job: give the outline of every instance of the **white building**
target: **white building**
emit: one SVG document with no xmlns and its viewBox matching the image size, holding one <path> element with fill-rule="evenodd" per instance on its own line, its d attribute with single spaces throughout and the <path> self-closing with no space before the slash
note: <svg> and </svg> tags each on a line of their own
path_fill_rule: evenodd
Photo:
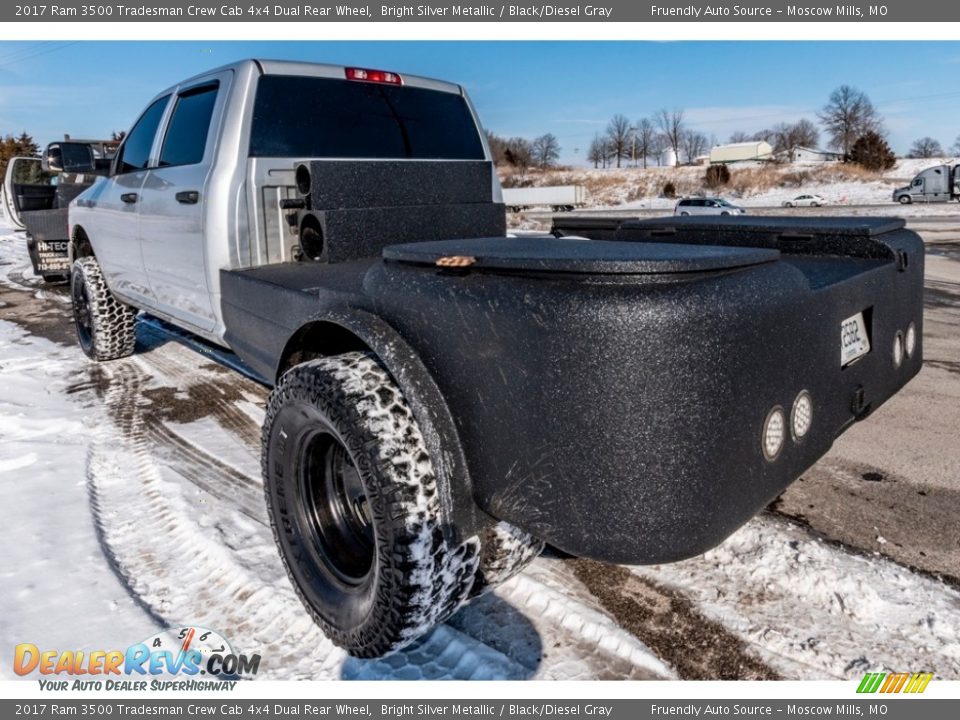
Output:
<svg viewBox="0 0 960 720">
<path fill-rule="evenodd" d="M 816 149 L 801 146 L 797 146 L 787 151 L 778 153 L 778 159 L 787 162 L 834 162 L 842 160 L 842 154 L 835 152 Z"/>
<path fill-rule="evenodd" d="M 710 152 L 710 164 L 724 163 L 771 160 L 773 156 L 773 147 L 765 141 L 751 141 L 715 146 Z"/>
</svg>

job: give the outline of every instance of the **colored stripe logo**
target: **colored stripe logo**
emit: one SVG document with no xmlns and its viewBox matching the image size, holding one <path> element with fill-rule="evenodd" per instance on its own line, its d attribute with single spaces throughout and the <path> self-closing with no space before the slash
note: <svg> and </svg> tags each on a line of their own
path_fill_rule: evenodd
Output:
<svg viewBox="0 0 960 720">
<path fill-rule="evenodd" d="M 916 694 L 923 693 L 933 677 L 933 673 L 919 673 L 866 673 L 856 691 L 861 694 L 886 693 L 905 693 Z"/>
</svg>

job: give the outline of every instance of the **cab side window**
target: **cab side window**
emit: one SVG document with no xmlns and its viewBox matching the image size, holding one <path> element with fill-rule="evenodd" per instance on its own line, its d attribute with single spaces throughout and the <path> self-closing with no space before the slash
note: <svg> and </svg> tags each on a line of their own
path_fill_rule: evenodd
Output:
<svg viewBox="0 0 960 720">
<path fill-rule="evenodd" d="M 138 120 L 123 143 L 118 156 L 116 166 L 118 174 L 133 172 L 147 167 L 152 144 L 169 98 L 168 95 L 157 100 L 148 107 Z"/>
<path fill-rule="evenodd" d="M 192 88 L 178 95 L 161 150 L 159 162 L 160 167 L 199 164 L 203 158 L 217 94 L 218 84 L 214 83 Z"/>
</svg>

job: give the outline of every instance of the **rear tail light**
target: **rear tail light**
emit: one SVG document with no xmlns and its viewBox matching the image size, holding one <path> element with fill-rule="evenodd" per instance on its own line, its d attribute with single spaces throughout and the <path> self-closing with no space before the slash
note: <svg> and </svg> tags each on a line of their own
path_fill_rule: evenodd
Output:
<svg viewBox="0 0 960 720">
<path fill-rule="evenodd" d="M 904 338 L 905 351 L 908 358 L 912 357 L 915 351 L 916 347 L 917 336 L 915 323 L 911 322 L 908 327 Z"/>
<path fill-rule="evenodd" d="M 762 437 L 762 444 L 764 457 L 769 461 L 774 461 L 779 455 L 784 443 L 786 432 L 786 423 L 783 410 L 778 406 L 772 409 L 768 414 L 764 423 Z"/>
<path fill-rule="evenodd" d="M 896 334 L 894 339 L 892 356 L 894 367 L 899 368 L 902 363 L 904 355 L 904 339 L 902 333 L 898 331 Z"/>
<path fill-rule="evenodd" d="M 345 73 L 347 80 L 353 80 L 398 85 L 402 85 L 403 81 L 400 75 L 392 72 L 379 70 L 356 68 L 346 68 Z"/>
<path fill-rule="evenodd" d="M 813 415 L 813 409 L 812 398 L 808 392 L 805 390 L 800 392 L 794 402 L 791 412 L 791 424 L 794 437 L 798 441 L 804 437 L 809 431 L 812 425 Z"/>
</svg>

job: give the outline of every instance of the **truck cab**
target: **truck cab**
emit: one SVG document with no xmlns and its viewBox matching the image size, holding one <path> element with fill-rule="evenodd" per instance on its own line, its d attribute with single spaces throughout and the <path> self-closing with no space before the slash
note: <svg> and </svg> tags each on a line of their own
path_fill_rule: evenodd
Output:
<svg viewBox="0 0 960 720">
<path fill-rule="evenodd" d="M 110 175 L 78 199 L 71 211 L 71 233 L 76 249 L 89 242 L 118 298 L 181 325 L 214 343 L 225 344 L 219 271 L 292 261 L 299 250 L 298 226 L 291 224 L 283 202 L 296 198 L 295 166 L 309 160 L 366 162 L 387 159 L 399 162 L 480 162 L 492 165 L 490 153 L 467 95 L 459 85 L 394 73 L 374 74 L 338 66 L 250 59 L 194 77 L 156 94 L 129 132 L 114 159 Z M 485 197 L 488 204 L 502 201 L 496 173 L 492 171 Z"/>
</svg>

